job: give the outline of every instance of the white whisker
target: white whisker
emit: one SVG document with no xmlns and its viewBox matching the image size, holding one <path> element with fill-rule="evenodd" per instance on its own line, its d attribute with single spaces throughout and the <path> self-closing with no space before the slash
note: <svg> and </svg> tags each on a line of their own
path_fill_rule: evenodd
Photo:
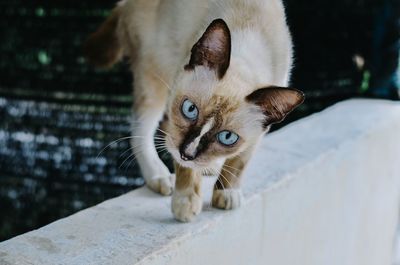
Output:
<svg viewBox="0 0 400 265">
<path fill-rule="evenodd" d="M 241 171 L 239 169 L 226 164 L 224 164 L 223 167 L 227 167 L 232 169 L 234 170 Z"/>
<path fill-rule="evenodd" d="M 164 84 L 167 89 L 171 91 L 171 89 L 167 82 L 158 75 L 157 73 L 153 72 L 151 73 L 157 78 Z"/>
<path fill-rule="evenodd" d="M 229 170 L 227 168 L 223 167 L 223 170 L 231 174 L 231 176 L 234 176 L 232 177 L 238 178 L 237 175 L 236 175 Z"/>
<path fill-rule="evenodd" d="M 106 146 L 102 149 L 96 157 L 96 159 L 99 157 L 102 152 L 103 152 L 109 147 L 114 144 L 116 144 L 124 140 L 135 138 L 142 138 L 145 136 L 126 136 L 128 137 L 123 137 L 118 139 L 111 142 Z"/>
</svg>

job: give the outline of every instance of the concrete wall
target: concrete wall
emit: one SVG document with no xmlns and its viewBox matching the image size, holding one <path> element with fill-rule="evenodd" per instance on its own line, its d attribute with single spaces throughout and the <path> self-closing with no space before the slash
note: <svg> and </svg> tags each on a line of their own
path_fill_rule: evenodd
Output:
<svg viewBox="0 0 400 265">
<path fill-rule="evenodd" d="M 174 221 L 170 212 L 170 198 L 160 197 L 143 188 L 105 202 L 39 229 L 0 243 L 0 264 L 196 264 L 348 265 L 388 265 L 392 263 L 394 239 L 397 227 L 400 189 L 400 104 L 391 102 L 374 100 L 353 100 L 340 103 L 322 112 L 296 122 L 266 137 L 251 162 L 244 180 L 244 205 L 240 209 L 228 212 L 209 208 L 212 180 L 208 178 L 204 186 L 205 198 L 204 211 L 193 223 L 184 224 Z"/>
</svg>

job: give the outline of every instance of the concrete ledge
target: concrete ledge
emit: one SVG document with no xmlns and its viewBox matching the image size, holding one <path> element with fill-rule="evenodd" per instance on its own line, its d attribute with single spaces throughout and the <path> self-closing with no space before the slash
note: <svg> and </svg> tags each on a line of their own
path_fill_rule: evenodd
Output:
<svg viewBox="0 0 400 265">
<path fill-rule="evenodd" d="M 248 168 L 244 182 L 244 192 L 245 202 L 242 208 L 234 211 L 220 211 L 209 207 L 212 179 L 208 179 L 204 185 L 205 201 L 204 211 L 194 222 L 187 224 L 178 223 L 173 220 L 170 210 L 170 198 L 160 197 L 143 188 L 110 200 L 39 229 L 0 243 L 0 264 L 206 264 L 261 264 L 348 265 L 391 264 L 393 244 L 397 225 L 400 194 L 400 105 L 394 102 L 374 100 L 350 100 L 338 104 L 322 112 L 296 122 L 266 137 Z"/>
</svg>

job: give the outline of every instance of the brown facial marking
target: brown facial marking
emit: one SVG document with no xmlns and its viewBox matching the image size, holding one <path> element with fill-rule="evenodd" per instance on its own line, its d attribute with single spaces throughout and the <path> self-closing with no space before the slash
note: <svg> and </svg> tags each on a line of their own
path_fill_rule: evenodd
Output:
<svg viewBox="0 0 400 265">
<path fill-rule="evenodd" d="M 303 102 L 305 97 L 303 93 L 297 89 L 280 87 L 271 86 L 271 87 L 262 88 L 255 91 L 246 97 L 246 100 L 259 106 L 262 110 L 265 116 L 265 120 L 264 125 L 265 129 L 268 125 L 281 122 L 288 114 Z"/>
<path fill-rule="evenodd" d="M 222 78 L 226 72 L 229 66 L 230 61 L 231 47 L 231 40 L 230 31 L 226 23 L 221 19 L 216 19 L 209 25 L 203 35 L 191 49 L 191 55 L 189 63 L 185 66 L 185 70 L 193 70 L 196 65 L 202 65 L 207 67 L 216 71 L 218 78 Z"/>
<path fill-rule="evenodd" d="M 205 160 L 211 160 L 220 156 L 227 155 L 235 151 L 237 147 L 225 147 L 216 142 L 216 134 L 220 131 L 224 129 L 229 125 L 224 118 L 235 111 L 238 106 L 238 102 L 229 98 L 214 95 L 207 103 L 198 103 L 198 106 L 200 113 L 198 120 L 194 123 L 190 123 L 183 118 L 179 110 L 173 110 L 172 120 L 174 127 L 177 131 L 173 134 L 177 137 L 175 141 L 181 144 L 177 147 L 181 153 L 186 149 L 184 148 L 200 135 L 201 130 L 208 120 L 212 118 L 213 120 L 213 127 L 206 133 L 201 138 L 196 151 L 196 159 Z M 178 99 L 174 106 L 180 106 L 180 99 Z"/>
<path fill-rule="evenodd" d="M 190 143 L 197 137 L 200 135 L 201 130 L 202 126 L 199 126 L 195 124 L 191 126 L 190 126 L 183 139 L 179 147 L 179 150 L 181 154 L 185 153 L 185 150 Z"/>
<path fill-rule="evenodd" d="M 210 132 L 206 133 L 201 139 L 197 149 L 197 156 L 198 156 L 205 152 L 211 144 L 215 142 L 215 139 L 213 130 L 210 130 Z"/>
<path fill-rule="evenodd" d="M 182 154 L 188 145 L 200 135 L 202 129 L 205 125 L 211 118 L 214 114 L 210 115 L 208 115 L 204 120 L 203 118 L 201 124 L 197 123 L 190 126 L 185 135 L 181 144 L 179 148 L 179 150 Z M 205 133 L 201 138 L 196 150 L 196 152 L 193 158 L 191 159 L 194 159 L 205 151 L 206 151 L 208 147 L 213 141 L 213 128 L 211 128 L 209 132 Z M 219 124 L 214 123 L 214 127 Z"/>
</svg>

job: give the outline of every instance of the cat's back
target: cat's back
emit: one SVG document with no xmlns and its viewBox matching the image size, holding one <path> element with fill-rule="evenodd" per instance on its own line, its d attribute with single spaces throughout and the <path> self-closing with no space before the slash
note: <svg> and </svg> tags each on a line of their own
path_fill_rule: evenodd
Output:
<svg viewBox="0 0 400 265">
<path fill-rule="evenodd" d="M 202 0 L 192 1 L 170 0 L 124 0 L 119 3 L 122 13 L 122 18 L 130 31 L 134 31 L 143 41 L 154 41 L 155 38 L 159 40 L 165 38 L 173 39 L 181 42 L 188 38 L 193 38 L 189 41 L 191 42 L 198 38 L 207 25 L 213 20 L 217 18 L 223 18 L 233 31 L 242 28 L 249 28 L 260 30 L 270 38 L 280 32 L 286 35 L 286 23 L 283 5 L 281 0 Z"/>
<path fill-rule="evenodd" d="M 130 34 L 131 39 L 135 38 L 140 43 L 138 52 L 144 56 L 150 56 L 162 68 L 171 67 L 171 65 L 181 65 L 181 60 L 186 60 L 194 43 L 198 40 L 210 22 L 217 18 L 221 18 L 226 22 L 234 36 L 232 46 L 246 45 L 246 35 L 255 33 L 261 37 L 271 51 L 270 62 L 279 66 L 275 69 L 277 73 L 288 71 L 291 66 L 292 48 L 291 39 L 287 25 L 283 4 L 281 0 L 198 0 L 191 1 L 171 0 L 125 0 L 119 3 L 122 8 L 122 19 Z M 171 73 L 175 71 L 171 69 Z"/>
</svg>

